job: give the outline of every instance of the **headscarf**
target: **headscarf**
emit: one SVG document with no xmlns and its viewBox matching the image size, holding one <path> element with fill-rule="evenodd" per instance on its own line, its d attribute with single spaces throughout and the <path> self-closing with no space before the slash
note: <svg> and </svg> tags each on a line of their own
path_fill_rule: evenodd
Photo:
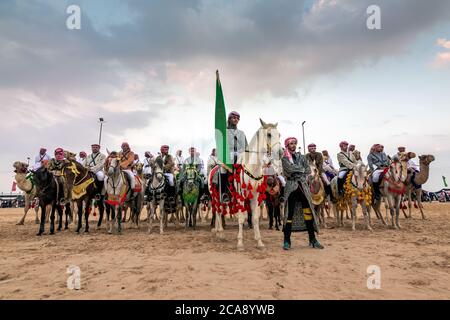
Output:
<svg viewBox="0 0 450 320">
<path fill-rule="evenodd" d="M 341 148 L 345 145 L 346 145 L 350 144 L 346 141 L 342 141 L 341 143 L 340 141 L 339 147 Z"/>
<path fill-rule="evenodd" d="M 297 138 L 293 137 L 288 137 L 285 141 L 284 143 L 285 147 L 284 156 L 286 156 L 292 164 L 293 162 L 292 155 L 290 151 L 289 150 L 288 146 L 290 142 L 295 141 L 297 142 L 298 141 Z"/>
<path fill-rule="evenodd" d="M 55 158 L 57 161 L 61 161 L 64 160 L 64 150 L 61 148 L 57 148 L 54 153 L 55 154 Z"/>
<path fill-rule="evenodd" d="M 160 149 L 161 153 L 165 152 L 163 151 L 168 151 L 169 147 L 168 145 L 162 145 Z"/>
</svg>

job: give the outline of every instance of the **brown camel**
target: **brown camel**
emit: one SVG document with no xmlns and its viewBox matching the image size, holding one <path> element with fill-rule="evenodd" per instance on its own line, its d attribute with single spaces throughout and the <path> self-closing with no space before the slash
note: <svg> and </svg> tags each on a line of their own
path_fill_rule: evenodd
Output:
<svg viewBox="0 0 450 320">
<path fill-rule="evenodd" d="M 411 218 L 412 196 L 414 194 L 417 201 L 417 205 L 421 213 L 423 221 L 425 217 L 421 200 L 422 194 L 422 190 L 421 186 L 426 183 L 429 177 L 429 169 L 430 163 L 434 161 L 435 157 L 432 155 L 419 155 L 420 172 L 415 173 L 409 172 L 408 174 L 407 183 L 406 187 L 407 187 L 406 193 L 408 198 L 408 218 Z"/>
</svg>

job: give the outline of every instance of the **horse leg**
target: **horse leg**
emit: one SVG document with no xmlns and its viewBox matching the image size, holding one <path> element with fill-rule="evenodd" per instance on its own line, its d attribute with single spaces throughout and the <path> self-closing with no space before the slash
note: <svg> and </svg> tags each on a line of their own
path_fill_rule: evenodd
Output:
<svg viewBox="0 0 450 320">
<path fill-rule="evenodd" d="M 98 201 L 99 215 L 99 219 L 97 225 L 97 231 L 101 226 L 101 225 L 103 218 L 105 209 L 104 196 L 100 196 L 99 203 Z"/>
<path fill-rule="evenodd" d="M 242 250 L 244 249 L 243 238 L 243 227 L 245 219 L 244 213 L 240 211 L 237 214 L 238 222 L 239 226 L 239 230 L 237 238 L 238 238 L 237 248 L 238 250 Z"/>
<path fill-rule="evenodd" d="M 78 213 L 77 233 L 80 233 L 81 228 L 83 220 L 83 201 L 79 200 L 78 199 L 77 204 Z"/>
<path fill-rule="evenodd" d="M 113 233 L 113 227 L 115 223 L 116 219 L 116 213 L 115 215 L 116 207 L 116 206 L 111 205 L 110 208 L 110 218 L 107 222 L 108 228 L 108 233 L 111 234 Z"/>
<path fill-rule="evenodd" d="M 45 223 L 46 207 L 45 205 L 41 205 L 41 215 L 39 231 L 38 230 L 37 236 L 41 236 L 44 232 L 45 227 Z"/>
<path fill-rule="evenodd" d="M 273 227 L 274 211 L 274 204 L 272 203 L 268 203 L 267 206 L 267 210 L 269 218 L 269 229 L 270 231 Z"/>
<path fill-rule="evenodd" d="M 60 205 L 55 202 L 57 201 L 55 201 L 52 206 L 50 217 L 50 233 L 48 234 L 52 235 L 54 234 L 55 224 L 55 214 L 56 206 L 58 206 Z"/>
<path fill-rule="evenodd" d="M 35 204 L 35 209 L 34 207 L 35 215 L 35 224 L 39 224 L 40 223 L 39 216 L 39 205 L 37 204 Z"/>
<path fill-rule="evenodd" d="M 254 231 L 254 235 L 255 239 L 257 242 L 257 247 L 260 248 L 264 248 L 264 245 L 261 238 L 260 230 L 259 226 L 260 216 L 260 211 L 258 210 L 256 210 L 257 204 L 255 200 L 253 201 L 252 210 L 253 213 L 252 218 L 252 222 Z"/>
<path fill-rule="evenodd" d="M 123 219 L 123 209 L 122 205 L 120 205 L 118 206 L 117 217 L 117 230 L 118 234 L 121 234 L 122 232 L 122 222 L 126 223 L 125 222 Z"/>
<path fill-rule="evenodd" d="M 65 225 L 64 229 L 66 230 L 68 229 L 69 221 L 71 213 L 71 207 L 69 202 L 67 205 L 66 203 L 65 212 L 66 218 Z"/>
<path fill-rule="evenodd" d="M 215 224 L 216 222 L 216 228 L 217 234 L 216 234 L 219 240 L 223 240 L 224 238 L 223 220 L 222 219 L 224 216 L 225 212 L 221 213 L 217 212 L 216 215 Z"/>
<path fill-rule="evenodd" d="M 185 229 L 186 231 L 191 224 L 191 220 L 190 222 L 191 216 L 191 212 L 192 208 L 190 204 L 186 204 L 187 214 L 187 218 L 185 220 Z"/>
<path fill-rule="evenodd" d="M 58 223 L 58 227 L 57 231 L 61 231 L 62 230 L 63 214 L 63 209 L 60 204 L 59 206 L 58 204 L 57 208 L 59 220 Z"/>
<path fill-rule="evenodd" d="M 198 200 L 196 200 L 193 205 L 194 211 L 194 213 L 197 212 L 198 208 L 199 208 L 198 204 Z M 193 229 L 196 230 L 196 224 L 197 218 L 195 213 L 193 216 Z"/>
<path fill-rule="evenodd" d="M 162 235 L 164 232 L 164 225 L 166 219 L 167 221 L 167 213 L 165 211 L 164 206 L 164 202 L 162 199 L 159 203 L 160 215 L 160 234 Z"/>
<path fill-rule="evenodd" d="M 91 200 L 89 197 L 84 204 L 84 211 L 85 225 L 85 229 L 84 231 L 85 233 L 89 233 L 89 217 L 90 213 L 89 210 L 89 206 L 91 202 Z"/>
</svg>

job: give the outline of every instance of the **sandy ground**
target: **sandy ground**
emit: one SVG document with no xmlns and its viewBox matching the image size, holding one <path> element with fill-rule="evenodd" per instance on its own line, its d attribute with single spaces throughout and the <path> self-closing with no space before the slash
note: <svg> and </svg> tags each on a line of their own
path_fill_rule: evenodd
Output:
<svg viewBox="0 0 450 320">
<path fill-rule="evenodd" d="M 375 220 L 373 233 L 366 231 L 360 214 L 356 231 L 352 233 L 348 219 L 345 228 L 323 230 L 318 237 L 325 246 L 325 250 L 315 250 L 307 247 L 307 235 L 303 233 L 293 234 L 293 248 L 287 252 L 282 250 L 282 232 L 267 230 L 268 220 L 262 220 L 261 227 L 265 250 L 257 249 L 252 230 L 245 230 L 244 239 L 246 247 L 242 252 L 236 251 L 237 224 L 228 220 L 225 242 L 216 242 L 207 223 L 200 224 L 198 231 L 184 231 L 183 227 L 170 224 L 165 235 L 147 234 L 145 222 L 139 230 L 127 227 L 122 235 L 109 235 L 104 228 L 97 231 L 92 222 L 90 234 L 76 235 L 72 229 L 53 235 L 35 236 L 37 229 L 32 212 L 28 215 L 25 226 L 15 226 L 21 215 L 21 209 L 0 209 L 0 299 L 450 299 L 450 204 L 425 204 L 428 220 L 422 221 L 418 212 L 413 212 L 413 219 L 400 219 L 403 229 L 399 231 L 391 230 Z M 81 290 L 67 290 L 67 267 L 76 264 L 81 270 Z M 381 269 L 381 289 L 369 290 L 367 286 L 368 265 L 378 265 Z"/>
</svg>

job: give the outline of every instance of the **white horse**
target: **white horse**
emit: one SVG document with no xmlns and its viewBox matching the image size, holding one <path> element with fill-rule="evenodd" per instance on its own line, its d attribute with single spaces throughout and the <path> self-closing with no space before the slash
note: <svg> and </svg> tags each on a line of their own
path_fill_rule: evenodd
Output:
<svg viewBox="0 0 450 320">
<path fill-rule="evenodd" d="M 233 186 L 238 195 L 231 199 L 238 218 L 239 227 L 237 248 L 241 251 L 244 247 L 243 240 L 243 226 L 247 215 L 247 211 L 245 207 L 245 202 L 248 201 L 252 214 L 252 220 L 254 235 L 258 248 L 264 247 L 261 237 L 259 225 L 260 215 L 260 211 L 256 210 L 259 201 L 266 190 L 265 181 L 263 174 L 263 167 L 268 158 L 276 166 L 281 166 L 281 156 L 282 152 L 280 144 L 280 135 L 277 129 L 277 124 L 268 124 L 260 119 L 262 125 L 252 138 L 247 150 L 242 153 L 238 158 L 239 168 L 235 168 L 235 174 L 239 176 L 239 181 L 234 180 Z M 215 227 L 211 230 L 216 233 L 217 238 L 224 239 L 224 233 L 221 216 L 224 212 L 219 212 L 216 207 L 214 210 L 216 216 L 215 221 Z M 210 192 L 213 197 L 218 198 L 217 190 L 210 184 Z M 212 176 L 218 171 L 216 166 L 216 170 L 212 170 L 208 181 L 212 182 Z M 223 211 L 224 206 L 221 206 Z"/>
</svg>

